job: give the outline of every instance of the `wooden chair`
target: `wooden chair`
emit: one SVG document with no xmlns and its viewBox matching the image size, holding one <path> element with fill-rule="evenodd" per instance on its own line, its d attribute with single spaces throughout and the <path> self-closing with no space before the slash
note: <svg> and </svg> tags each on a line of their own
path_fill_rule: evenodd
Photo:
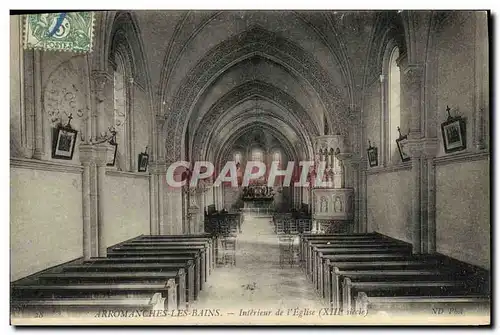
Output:
<svg viewBox="0 0 500 335">
<path fill-rule="evenodd" d="M 281 235 L 285 234 L 285 220 L 281 218 L 277 218 L 276 221 L 275 231 L 277 235 Z"/>
<path fill-rule="evenodd" d="M 294 245 L 294 236 L 286 235 L 282 235 L 278 236 L 280 256 L 279 261 L 280 266 L 282 269 L 284 265 L 288 263 L 291 266 L 293 266 L 295 262 Z"/>
<path fill-rule="evenodd" d="M 288 233 L 293 235 L 297 235 L 299 233 L 296 220 L 292 218 L 293 219 L 288 219 Z"/>
<path fill-rule="evenodd" d="M 222 262 L 224 265 L 229 264 L 232 266 L 236 266 L 236 237 L 234 237 L 228 236 L 221 239 L 222 253 L 223 254 L 222 258 Z"/>
<path fill-rule="evenodd" d="M 298 219 L 298 225 L 300 234 L 301 233 L 310 233 L 311 231 L 311 219 Z"/>
</svg>

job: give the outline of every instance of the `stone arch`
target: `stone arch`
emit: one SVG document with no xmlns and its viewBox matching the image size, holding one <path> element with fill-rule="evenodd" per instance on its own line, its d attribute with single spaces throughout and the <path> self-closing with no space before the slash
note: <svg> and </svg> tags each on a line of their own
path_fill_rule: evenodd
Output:
<svg viewBox="0 0 500 335">
<path fill-rule="evenodd" d="M 200 123 L 203 127 L 195 130 L 192 147 L 193 157 L 202 157 L 203 145 L 210 142 L 212 132 L 223 116 L 230 112 L 234 107 L 243 101 L 254 98 L 269 101 L 277 105 L 283 110 L 289 112 L 292 117 L 290 121 L 296 121 L 298 130 L 304 129 L 309 136 L 314 136 L 319 135 L 319 130 L 301 105 L 297 103 L 294 99 L 280 89 L 266 83 L 256 81 L 252 81 L 239 86 L 234 89 L 213 105 L 209 112 L 205 115 Z"/>
<path fill-rule="evenodd" d="M 353 96 L 352 91 L 353 79 L 349 63 L 349 58 L 343 47 L 346 43 L 342 35 L 332 21 L 332 16 L 331 12 L 317 12 L 289 11 L 288 14 L 297 19 L 297 23 L 300 23 L 304 32 L 308 36 L 312 36 L 317 42 L 322 44 L 328 52 L 328 57 L 332 58 L 334 65 L 338 70 L 343 82 L 347 83 L 347 94 L 350 98 L 352 103 Z M 180 18 L 175 26 L 172 37 L 168 42 L 164 58 L 160 82 L 162 83 L 158 88 L 157 96 L 161 96 L 165 90 L 172 74 L 172 70 L 176 67 L 184 52 L 200 33 L 201 35 L 205 29 L 211 29 L 210 26 L 215 21 L 223 21 L 227 19 L 224 16 L 235 12 L 233 11 L 206 11 L 208 12 L 185 11 Z M 222 37 L 222 40 L 232 38 L 229 33 L 226 37 Z M 254 23 L 253 27 L 261 27 L 259 23 Z M 246 11 L 246 13 L 258 12 L 256 11 Z M 249 26 L 247 30 L 253 29 Z"/>
<path fill-rule="evenodd" d="M 148 115 L 150 134 L 149 141 L 152 145 L 153 149 L 150 154 L 153 161 L 155 154 L 155 140 L 153 136 L 155 125 L 154 118 L 152 92 L 150 76 L 140 32 L 138 22 L 134 13 L 126 11 L 104 11 L 100 12 L 95 12 L 95 32 L 94 39 L 95 49 L 91 57 L 90 66 L 91 72 L 97 81 L 93 83 L 95 87 L 102 77 L 110 79 L 110 71 L 113 66 L 115 56 L 121 57 L 125 62 L 126 67 L 130 74 L 134 79 L 134 84 L 143 89 L 147 97 L 147 103 L 149 107 Z"/>
<path fill-rule="evenodd" d="M 276 118 L 276 116 L 268 112 L 261 113 L 257 113 L 241 115 L 231 120 L 226 126 L 231 129 L 240 128 L 244 126 L 250 126 L 256 122 L 263 122 L 262 116 L 265 116 L 264 120 L 269 124 L 286 132 L 289 138 L 295 139 L 294 145 L 299 151 L 303 152 L 302 158 L 309 158 L 313 157 L 313 147 L 311 138 L 291 125 L 290 125 L 283 120 Z M 211 139 L 203 148 L 202 155 L 201 157 L 207 158 L 212 151 L 215 141 Z"/>
<path fill-rule="evenodd" d="M 388 60 L 387 50 L 389 44 L 399 47 L 400 55 L 407 53 L 405 28 L 402 21 L 401 17 L 396 14 L 396 12 L 383 12 L 378 15 L 376 21 L 372 36 L 369 43 L 370 43 L 366 61 L 363 84 L 364 86 L 368 86 L 375 81 L 382 72 L 385 64 Z"/>
<path fill-rule="evenodd" d="M 170 129 L 174 129 L 174 136 L 169 136 L 166 140 L 167 159 L 175 160 L 180 158 L 180 149 L 182 145 L 182 135 L 185 129 L 187 119 L 191 112 L 192 107 L 203 90 L 221 73 L 230 65 L 242 57 L 260 50 L 264 54 L 269 53 L 282 60 L 283 64 L 287 65 L 303 77 L 305 81 L 309 82 L 321 98 L 327 110 L 334 114 L 338 123 L 329 126 L 337 132 L 345 133 L 349 120 L 345 113 L 347 109 L 344 103 L 340 98 L 340 90 L 334 86 L 328 76 L 314 59 L 302 49 L 288 41 L 260 28 L 254 28 L 246 32 L 220 44 L 210 50 L 201 62 L 196 65 L 193 69 L 184 79 L 170 107 L 171 113 L 166 115 L 167 119 L 164 128 L 164 133 Z"/>
<path fill-rule="evenodd" d="M 289 151 L 297 153 L 293 157 L 298 159 L 301 158 L 309 158 L 313 157 L 313 152 L 312 143 L 308 140 L 304 145 L 300 142 L 297 144 L 291 143 L 289 136 L 284 135 L 284 132 L 294 131 L 282 122 L 271 118 L 264 120 L 254 116 L 248 118 L 243 122 L 238 123 L 237 127 L 233 128 L 232 133 L 224 139 L 218 143 L 213 143 L 212 148 L 212 154 L 216 155 L 223 145 L 229 143 L 227 138 L 232 136 L 238 132 L 245 131 L 245 129 L 254 127 L 256 125 L 262 125 L 261 128 L 267 130 L 277 138 L 282 139 L 282 142 L 285 140 L 293 150 Z M 208 151 L 207 151 L 204 157 L 209 158 Z M 241 119 L 236 119 L 233 123 L 239 122 Z"/>
</svg>

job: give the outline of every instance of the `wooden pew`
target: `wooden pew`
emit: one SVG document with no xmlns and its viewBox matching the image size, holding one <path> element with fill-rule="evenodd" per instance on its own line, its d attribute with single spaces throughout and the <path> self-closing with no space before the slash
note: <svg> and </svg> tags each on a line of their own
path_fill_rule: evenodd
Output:
<svg viewBox="0 0 500 335">
<path fill-rule="evenodd" d="M 162 309 L 177 308 L 178 304 L 177 299 L 177 291 L 176 284 L 174 279 L 170 279 L 165 283 L 68 283 L 52 284 L 32 282 L 19 285 L 13 285 L 11 291 L 11 301 L 13 305 L 20 307 L 26 306 L 32 302 L 35 306 L 37 301 L 47 301 L 46 305 L 57 304 L 56 300 L 65 300 L 64 304 L 68 307 L 72 305 L 85 307 L 85 301 L 94 309 L 103 309 L 107 308 L 111 305 L 116 305 L 119 300 L 124 301 L 128 300 L 128 304 L 134 308 L 139 308 L 144 307 L 144 301 L 149 301 L 155 308 Z M 104 305 L 99 305 L 100 301 Z"/>
<path fill-rule="evenodd" d="M 312 276 L 314 285 L 316 289 L 322 289 L 323 267 L 323 256 L 328 255 L 339 255 L 344 254 L 348 255 L 363 254 L 388 254 L 411 255 L 412 251 L 410 247 L 404 246 L 392 245 L 376 248 L 368 247 L 351 247 L 344 245 L 341 247 L 325 247 L 321 248 L 314 246 L 313 249 L 313 253 L 311 262 L 313 271 Z"/>
<path fill-rule="evenodd" d="M 342 246 L 360 242 L 364 240 L 365 244 L 376 243 L 380 241 L 377 239 L 373 239 L 367 240 L 369 239 L 357 240 L 337 240 L 333 238 L 328 239 L 330 240 L 320 240 L 324 242 L 315 243 L 315 241 L 307 241 L 302 249 L 304 250 L 304 255 L 305 261 L 304 259 L 306 274 L 308 276 L 312 275 L 312 270 L 313 270 L 312 266 L 313 254 L 314 247 L 318 244 L 322 244 L 330 242 L 330 245 L 335 246 Z"/>
<path fill-rule="evenodd" d="M 304 254 L 305 252 L 305 248 L 307 247 L 308 243 L 317 240 L 331 240 L 348 241 L 355 240 L 359 241 L 366 240 L 381 240 L 383 239 L 382 235 L 371 233 L 373 234 L 353 234 L 349 235 L 343 234 L 300 234 L 299 245 L 301 249 L 304 248 Z"/>
<path fill-rule="evenodd" d="M 309 261 L 312 265 L 312 269 L 317 271 L 317 273 L 313 273 L 313 278 L 318 279 L 316 275 L 322 273 L 322 263 L 323 261 L 322 256 L 327 255 L 331 255 L 367 253 L 390 253 L 411 254 L 412 250 L 410 246 L 386 244 L 387 245 L 372 245 L 358 246 L 349 243 L 345 244 L 327 245 L 328 244 L 313 245 L 312 248 L 311 258 Z"/>
<path fill-rule="evenodd" d="M 307 242 L 317 240 L 324 240 L 328 239 L 333 240 L 342 240 L 346 241 L 350 240 L 377 239 L 379 240 L 384 239 L 384 236 L 379 234 L 374 233 L 360 234 L 315 234 L 310 233 L 306 234 L 300 234 L 300 238 L 299 242 L 300 246 L 307 245 Z"/>
<path fill-rule="evenodd" d="M 409 313 L 413 314 L 417 313 L 434 314 L 438 315 L 440 308 L 445 316 L 449 316 L 462 315 L 466 316 L 475 315 L 490 315 L 490 298 L 486 295 L 474 295 L 430 296 L 426 295 L 418 296 L 370 296 L 364 292 L 358 292 L 355 302 L 355 310 L 367 311 L 371 314 L 383 313 L 385 315 L 392 315 L 404 313 Z"/>
<path fill-rule="evenodd" d="M 167 245 L 193 245 L 204 244 L 207 248 L 207 254 L 209 258 L 208 263 L 210 265 L 207 269 L 207 276 L 210 275 L 214 268 L 215 268 L 216 250 L 214 243 L 211 239 L 207 241 L 200 238 L 200 241 L 193 239 L 172 239 L 149 241 L 143 241 L 141 240 L 131 241 L 120 245 L 123 246 L 131 246 L 154 247 L 159 247 Z"/>
<path fill-rule="evenodd" d="M 206 281 L 206 259 L 204 249 L 200 248 L 185 246 L 173 246 L 166 250 L 157 251 L 153 250 L 132 250 L 122 249 L 116 250 L 114 249 L 108 253 L 109 258 L 127 258 L 135 260 L 141 259 L 141 263 L 148 258 L 160 260 L 164 257 L 179 256 L 191 257 L 194 258 L 199 257 L 199 263 L 197 263 L 197 269 L 200 269 L 201 278 L 200 281 L 200 290 L 202 290 Z"/>
<path fill-rule="evenodd" d="M 127 317 L 134 316 L 145 316 L 154 315 L 154 311 L 164 311 L 166 308 L 165 300 L 160 293 L 155 293 L 151 298 L 145 297 L 140 297 L 121 299 L 77 298 L 79 297 L 71 298 L 25 299 L 15 300 L 11 302 L 11 310 L 14 317 L 26 317 L 31 318 L 51 316 L 66 317 L 95 317 L 101 314 L 106 314 L 110 312 L 118 313 L 119 316 Z"/>
<path fill-rule="evenodd" d="M 435 280 L 425 281 L 421 280 L 395 281 L 353 281 L 350 277 L 345 277 L 342 289 L 342 305 L 344 311 L 349 311 L 355 307 L 354 299 L 359 292 L 381 296 L 397 296 L 424 295 L 433 296 L 462 295 L 467 293 L 469 288 L 463 281 L 455 280 Z"/>
<path fill-rule="evenodd" d="M 185 285 L 186 281 L 185 272 L 183 268 L 173 270 L 158 272 L 127 272 L 123 271 L 117 272 L 62 272 L 46 273 L 42 274 L 37 277 L 39 283 L 52 285 L 63 284 L 83 284 L 90 283 L 103 284 L 126 283 L 128 284 L 133 283 L 154 284 L 165 285 L 169 279 L 174 279 L 176 284 L 176 294 L 177 308 L 185 308 L 186 304 L 186 289 Z"/>
<path fill-rule="evenodd" d="M 361 262 L 382 260 L 385 261 L 403 261 L 407 260 L 412 259 L 412 256 L 407 254 L 401 254 L 390 252 L 384 253 L 367 253 L 345 254 L 337 254 L 329 255 L 331 254 L 322 255 L 322 260 L 323 258 L 326 262 L 327 258 L 333 264 L 337 262 Z M 313 274 L 315 273 L 313 270 Z"/>
<path fill-rule="evenodd" d="M 340 270 L 336 267 L 332 270 L 331 279 L 331 295 L 332 306 L 336 308 L 342 307 L 342 284 L 345 278 L 350 278 L 351 280 L 364 281 L 384 282 L 397 281 L 406 281 L 410 280 L 414 281 L 445 280 L 456 280 L 448 272 L 434 268 L 406 269 L 379 269 L 375 270 L 371 269 L 367 270 Z"/>
<path fill-rule="evenodd" d="M 186 281 L 185 285 L 186 289 L 186 299 L 188 304 L 192 304 L 198 296 L 194 264 L 193 260 L 188 260 L 185 262 L 173 262 L 151 263 L 128 263 L 106 264 L 93 261 L 88 261 L 81 264 L 73 264 L 66 266 L 61 270 L 64 272 L 118 272 L 122 271 L 127 272 L 154 272 L 156 273 L 164 271 L 169 271 L 183 268 L 185 272 Z"/>
<path fill-rule="evenodd" d="M 142 235 L 138 237 L 124 242 L 123 244 L 131 243 L 136 244 L 147 243 L 156 244 L 154 243 L 162 244 L 166 242 L 175 241 L 201 241 L 209 243 L 210 257 L 210 272 L 215 266 L 215 260 L 217 256 L 215 246 L 217 241 L 215 237 L 209 234 L 205 234 L 193 235 Z"/>
<path fill-rule="evenodd" d="M 133 243 L 126 243 L 119 246 L 113 248 L 112 251 L 120 250 L 141 251 L 157 251 L 172 250 L 181 248 L 194 249 L 203 249 L 203 254 L 206 258 L 205 259 L 206 263 L 205 268 L 205 279 L 208 278 L 212 264 L 211 250 L 207 242 L 185 241 L 175 241 L 171 242 L 160 243 L 156 242 L 153 245 L 149 244 L 144 246 L 142 241 L 141 244 Z"/>
<path fill-rule="evenodd" d="M 100 264 L 150 264 L 168 262 L 182 262 L 192 260 L 194 263 L 195 289 L 195 297 L 197 297 L 199 291 L 201 291 L 202 285 L 202 265 L 200 254 L 174 254 L 169 256 L 149 257 L 136 256 L 132 257 L 118 257 L 96 258 L 91 258 L 91 261 L 95 264 L 99 263 Z"/>
<path fill-rule="evenodd" d="M 300 247 L 301 252 L 305 258 L 305 263 L 306 275 L 310 275 L 312 272 L 312 264 L 310 261 L 312 258 L 313 248 L 317 240 L 321 244 L 330 242 L 330 244 L 340 244 L 344 245 L 363 242 L 366 244 L 383 242 L 387 240 L 381 238 L 380 236 L 376 235 L 329 235 L 325 237 L 322 234 L 323 238 L 319 238 L 319 236 L 314 236 L 310 238 L 303 238 L 302 237 L 303 241 Z"/>
<path fill-rule="evenodd" d="M 325 259 L 323 274 L 324 274 L 323 283 L 323 289 L 324 287 L 323 295 L 332 307 L 335 303 L 332 291 L 332 280 L 333 272 L 339 271 L 354 270 L 404 270 L 408 269 L 412 270 L 419 269 L 436 269 L 439 265 L 439 260 L 429 257 L 419 259 L 415 257 L 409 256 L 408 259 L 398 260 L 385 260 L 381 259 L 376 261 L 357 261 L 351 262 L 347 261 L 339 262 L 333 262 L 329 259 Z"/>
<path fill-rule="evenodd" d="M 367 246 L 376 247 L 381 247 L 389 245 L 408 246 L 408 244 L 403 242 L 398 243 L 386 240 L 381 240 L 377 238 L 370 239 L 352 240 L 340 240 L 329 238 L 331 239 L 323 239 L 308 241 L 302 246 L 301 250 L 304 255 L 304 262 L 306 256 L 310 254 L 314 246 L 324 247 L 325 246 L 341 246 L 345 245 L 355 247 L 363 247 Z"/>
</svg>

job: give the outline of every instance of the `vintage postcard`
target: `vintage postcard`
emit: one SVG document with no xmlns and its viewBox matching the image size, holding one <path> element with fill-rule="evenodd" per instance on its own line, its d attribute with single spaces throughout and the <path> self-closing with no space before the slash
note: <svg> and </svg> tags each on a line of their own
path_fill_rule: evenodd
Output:
<svg viewBox="0 0 500 335">
<path fill-rule="evenodd" d="M 491 325 L 490 126 L 489 12 L 485 11 L 341 10 L 292 11 L 276 10 L 117 10 L 10 14 L 10 324 L 18 325 Z"/>
</svg>

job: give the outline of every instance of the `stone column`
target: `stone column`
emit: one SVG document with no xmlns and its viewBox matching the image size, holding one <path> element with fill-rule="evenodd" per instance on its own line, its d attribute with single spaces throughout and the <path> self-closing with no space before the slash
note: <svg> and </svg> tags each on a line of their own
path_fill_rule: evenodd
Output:
<svg viewBox="0 0 500 335">
<path fill-rule="evenodd" d="M 387 75 L 380 75 L 380 90 L 381 104 L 380 104 L 382 119 L 381 117 L 380 136 L 380 140 L 382 145 L 379 146 L 380 153 L 379 160 L 380 164 L 378 165 L 385 166 L 386 164 L 386 155 L 387 147 L 390 146 L 387 139 L 390 137 L 386 136 L 387 129 L 386 121 L 388 121 L 387 116 Z"/>
<path fill-rule="evenodd" d="M 35 130 L 35 117 L 34 94 L 34 50 L 28 50 L 24 49 L 21 54 L 23 58 L 23 70 L 22 74 L 23 82 L 23 96 L 24 100 L 22 106 L 24 109 L 26 116 L 26 125 L 24 133 L 26 141 L 25 144 L 25 158 L 32 158 L 34 152 Z"/>
<path fill-rule="evenodd" d="M 197 195 L 199 206 L 198 220 L 197 229 L 197 233 L 200 233 L 204 231 L 204 216 L 205 202 L 205 198 L 204 200 L 206 189 L 203 187 L 199 187 L 198 192 L 198 197 Z"/>
<path fill-rule="evenodd" d="M 221 185 L 214 187 L 215 191 L 216 205 L 216 209 L 219 210 L 223 209 L 224 205 L 223 198 L 223 188 L 222 183 Z"/>
<path fill-rule="evenodd" d="M 183 196 L 182 194 L 183 192 L 181 188 L 173 188 L 167 185 L 166 190 L 164 195 L 165 197 L 166 203 L 168 203 L 168 208 L 165 219 L 164 229 L 167 234 L 175 234 L 173 235 L 183 234 Z"/>
<path fill-rule="evenodd" d="M 404 67 L 403 88 L 402 94 L 409 103 L 406 107 L 410 116 L 408 140 L 411 154 L 413 187 L 412 192 L 412 216 L 411 220 L 412 228 L 412 241 L 414 253 L 422 253 L 422 233 L 421 220 L 422 216 L 421 197 L 422 188 L 421 181 L 422 165 L 421 121 L 421 100 L 422 78 L 423 71 L 420 66 L 411 65 Z"/>
<path fill-rule="evenodd" d="M 360 170 L 359 166 L 360 162 L 359 156 L 355 158 L 351 158 L 351 184 L 348 185 L 354 189 L 353 214 L 354 232 L 358 233 L 362 232 L 361 222 L 359 214 L 360 200 Z"/>
<path fill-rule="evenodd" d="M 422 144 L 424 161 L 423 166 L 425 175 L 423 175 L 424 183 L 422 186 L 422 200 L 421 207 L 423 211 L 422 222 L 422 230 L 425 232 L 422 237 L 422 251 L 426 253 L 434 253 L 436 250 L 436 187 L 435 164 L 434 160 L 438 149 L 438 142 L 437 138 L 426 138 Z"/>
<path fill-rule="evenodd" d="M 166 194 L 165 191 L 166 175 L 167 167 L 165 162 L 161 162 L 157 161 L 154 167 L 155 181 L 156 181 L 155 185 L 157 189 L 157 224 L 155 228 L 156 233 L 162 235 L 171 234 L 170 222 L 166 219 L 165 202 L 165 198 Z"/>
<path fill-rule="evenodd" d="M 359 200 L 359 211 L 358 209 L 360 231 L 368 233 L 373 231 L 372 227 L 368 227 L 368 221 L 367 216 L 368 218 L 367 197 L 367 158 L 363 157 L 359 163 L 359 196 L 358 194 Z"/>
<path fill-rule="evenodd" d="M 129 77 L 128 80 L 128 89 L 129 97 L 128 95 L 127 113 L 126 117 L 128 118 L 128 122 L 127 122 L 129 134 L 128 138 L 129 154 L 129 161 L 128 159 L 129 165 L 129 171 L 133 172 L 137 171 L 136 159 L 135 154 L 135 129 L 134 106 L 134 98 L 135 92 L 134 77 Z"/>
<path fill-rule="evenodd" d="M 411 214 L 411 218 L 413 253 L 422 253 L 421 246 L 421 159 L 420 142 L 415 142 L 410 144 L 410 150 L 412 165 L 412 170 L 411 168 L 413 182 L 412 189 L 412 204 L 411 206 L 412 210 Z"/>
<path fill-rule="evenodd" d="M 174 161 L 169 161 L 161 164 L 163 165 L 159 174 L 159 207 L 163 208 L 159 215 L 164 217 L 160 219 L 160 234 L 170 234 L 177 235 L 183 233 L 183 192 L 182 188 L 174 187 L 170 186 L 166 181 L 166 172 L 168 168 Z"/>
<path fill-rule="evenodd" d="M 436 252 L 436 174 L 435 176 L 436 167 L 434 159 L 430 158 L 427 160 L 428 186 L 428 206 L 427 210 L 428 220 L 427 227 L 428 231 L 427 238 L 427 253 L 431 253 L 431 254 Z"/>
<path fill-rule="evenodd" d="M 475 102 L 474 127 L 474 144 L 477 150 L 483 150 L 486 146 L 484 118 L 489 109 L 489 67 L 488 69 L 489 59 L 488 28 L 487 13 L 483 11 L 478 11 L 474 13 L 475 17 L 475 46 L 474 59 L 475 75 L 474 79 L 475 83 L 475 94 L 474 98 Z"/>
<path fill-rule="evenodd" d="M 95 212 L 97 198 L 95 192 L 93 195 L 91 186 L 92 184 L 93 176 L 92 169 L 95 170 L 95 151 L 94 146 L 86 144 L 81 144 L 79 147 L 80 154 L 78 155 L 83 166 L 82 183 L 82 203 L 83 225 L 83 258 L 87 260 L 98 255 L 97 248 L 97 224 Z"/>
<path fill-rule="evenodd" d="M 150 235 L 159 235 L 158 218 L 158 209 L 157 204 L 158 206 L 157 199 L 158 199 L 157 188 L 158 181 L 157 174 L 151 173 L 151 165 L 150 168 L 150 177 L 149 181 L 150 201 Z"/>
<path fill-rule="evenodd" d="M 90 165 L 90 206 L 91 210 L 90 214 L 91 222 L 91 233 L 92 253 L 92 257 L 98 257 L 98 212 L 99 211 L 98 204 L 98 187 L 97 183 L 98 179 L 98 173 L 95 156 L 93 161 Z M 94 146 L 94 155 L 96 155 L 95 150 Z"/>
<path fill-rule="evenodd" d="M 97 145 L 95 148 L 96 154 L 97 176 L 97 187 L 98 218 L 97 222 L 98 228 L 98 257 L 107 257 L 107 246 L 106 244 L 104 227 L 105 225 L 105 218 L 104 214 L 106 210 L 106 194 L 105 196 L 106 188 L 105 183 L 106 171 L 107 145 Z"/>
<path fill-rule="evenodd" d="M 150 208 L 150 231 L 151 235 L 158 235 L 160 231 L 159 224 L 160 211 L 158 207 L 159 203 L 159 191 L 158 193 L 159 185 L 159 170 L 156 162 L 152 162 L 149 168 L 149 172 L 151 176 L 149 180 L 150 202 L 151 203 Z"/>
<path fill-rule="evenodd" d="M 96 138 L 101 135 L 101 132 L 104 132 L 108 129 L 102 129 L 104 128 L 99 121 L 99 117 L 102 119 L 105 113 L 105 109 L 106 91 L 105 93 L 106 84 L 111 81 L 111 76 L 107 72 L 103 71 L 93 71 L 91 75 L 93 82 L 93 93 L 95 97 L 93 107 L 94 111 L 92 114 L 93 118 L 92 123 L 93 138 Z"/>
<path fill-rule="evenodd" d="M 42 101 L 42 84 L 41 61 L 42 63 L 41 54 L 42 51 L 36 50 L 34 52 L 34 72 L 33 76 L 34 96 L 35 124 L 35 147 L 33 157 L 40 160 L 44 158 L 44 123 Z"/>
</svg>

